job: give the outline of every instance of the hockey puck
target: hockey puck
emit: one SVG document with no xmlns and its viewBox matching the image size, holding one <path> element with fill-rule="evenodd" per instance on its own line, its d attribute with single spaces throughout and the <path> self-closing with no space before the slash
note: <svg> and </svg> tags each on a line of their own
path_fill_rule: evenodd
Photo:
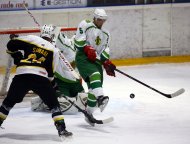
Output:
<svg viewBox="0 0 190 144">
<path fill-rule="evenodd" d="M 132 99 L 136 96 L 132 93 L 130 95 L 131 100 Z"/>
</svg>

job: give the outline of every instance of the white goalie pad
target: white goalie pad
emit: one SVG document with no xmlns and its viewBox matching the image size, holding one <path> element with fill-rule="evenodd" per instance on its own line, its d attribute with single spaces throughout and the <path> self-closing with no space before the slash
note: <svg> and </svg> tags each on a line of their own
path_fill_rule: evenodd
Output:
<svg viewBox="0 0 190 144">
<path fill-rule="evenodd" d="M 62 110 L 63 114 L 70 115 L 78 113 L 78 109 L 69 102 L 63 97 L 59 98 L 58 99 L 58 100 L 60 104 L 61 112 Z M 41 112 L 50 112 L 49 108 L 44 103 L 40 98 L 41 97 L 34 97 L 33 99 L 32 97 L 31 103 L 31 107 L 32 111 Z M 82 109 L 85 109 L 85 105 L 87 98 L 88 95 L 84 93 L 80 93 L 76 98 L 68 98 L 72 101 Z"/>
<path fill-rule="evenodd" d="M 33 97 L 31 100 L 31 110 L 34 111 L 39 111 L 37 112 L 42 111 L 50 111 L 48 107 L 46 107 L 48 106 L 44 104 L 44 103 L 38 95 L 37 97 Z"/>
<path fill-rule="evenodd" d="M 63 113 L 64 114 L 76 114 L 78 111 L 79 110 L 75 107 L 68 101 L 63 97 L 62 97 L 58 98 L 58 99 L 60 106 L 61 110 Z M 76 98 L 68 98 L 75 103 L 76 103 Z"/>
</svg>

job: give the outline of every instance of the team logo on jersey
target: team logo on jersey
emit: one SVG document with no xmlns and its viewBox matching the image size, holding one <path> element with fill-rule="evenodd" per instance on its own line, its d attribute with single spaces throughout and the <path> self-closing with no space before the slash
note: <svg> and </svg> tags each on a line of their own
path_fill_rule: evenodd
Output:
<svg viewBox="0 0 190 144">
<path fill-rule="evenodd" d="M 101 40 L 99 36 L 97 36 L 96 40 L 95 38 L 96 45 L 100 45 L 101 44 Z"/>
</svg>

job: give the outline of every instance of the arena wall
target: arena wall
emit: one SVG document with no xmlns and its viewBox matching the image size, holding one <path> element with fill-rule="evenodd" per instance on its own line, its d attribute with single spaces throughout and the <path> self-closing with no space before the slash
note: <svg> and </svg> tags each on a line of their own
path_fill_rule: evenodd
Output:
<svg viewBox="0 0 190 144">
<path fill-rule="evenodd" d="M 127 6 L 109 7 L 104 7 L 108 13 L 109 17 L 104 27 L 110 31 L 111 35 L 110 50 L 112 60 L 113 59 L 140 58 L 146 57 L 163 56 L 177 56 L 190 55 L 190 4 L 186 3 L 187 4 L 172 4 L 150 5 Z M 58 26 L 71 27 L 77 27 L 80 21 L 84 19 L 88 19 L 92 20 L 92 13 L 95 8 L 72 8 L 68 9 L 44 10 L 32 10 L 31 12 L 35 17 L 41 25 L 50 23 Z M 0 25 L 0 29 L 12 28 L 33 27 L 38 27 L 27 13 L 26 11 L 15 11 L 13 12 L 7 11 L 0 13 L 1 24 Z M 0 66 L 6 65 L 6 49 L 5 44 L 1 44 L 0 62 Z"/>
</svg>

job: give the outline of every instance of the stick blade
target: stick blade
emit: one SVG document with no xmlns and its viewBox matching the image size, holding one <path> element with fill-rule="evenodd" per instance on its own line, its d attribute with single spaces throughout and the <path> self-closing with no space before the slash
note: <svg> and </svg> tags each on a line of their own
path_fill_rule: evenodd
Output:
<svg viewBox="0 0 190 144">
<path fill-rule="evenodd" d="M 94 119 L 94 123 L 97 124 L 105 124 L 110 123 L 114 121 L 114 118 L 112 117 L 111 117 L 101 120 Z"/>
<path fill-rule="evenodd" d="M 178 96 L 185 92 L 185 90 L 186 89 L 182 88 L 181 89 L 171 94 L 171 98 Z"/>
<path fill-rule="evenodd" d="M 114 119 L 113 117 L 109 117 L 109 118 L 102 120 L 103 125 L 104 124 L 109 123 L 115 120 Z"/>
</svg>

